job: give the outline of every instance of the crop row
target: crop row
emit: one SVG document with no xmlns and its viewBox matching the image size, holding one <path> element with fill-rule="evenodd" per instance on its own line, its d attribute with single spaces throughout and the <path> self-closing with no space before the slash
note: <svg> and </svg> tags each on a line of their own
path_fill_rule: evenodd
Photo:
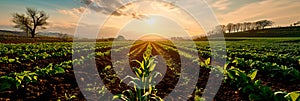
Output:
<svg viewBox="0 0 300 101">
<path fill-rule="evenodd" d="M 77 47 L 72 49 L 72 43 L 52 43 L 32 44 L 1 44 L 0 47 L 4 48 L 1 50 L 0 54 L 5 55 L 1 57 L 0 58 L 0 63 L 25 63 L 29 61 L 33 62 L 37 60 L 50 58 L 57 57 L 65 57 L 65 56 L 74 54 L 74 52 L 78 52 L 76 53 L 94 50 L 99 50 L 112 47 L 111 46 L 111 42 L 99 42 L 94 45 L 97 47 L 92 47 L 93 44 L 89 43 L 79 43 L 75 45 Z M 124 47 L 120 45 L 125 45 L 123 44 L 116 44 L 115 47 Z"/>
<path fill-rule="evenodd" d="M 90 59 L 93 59 L 95 55 L 98 56 L 108 56 L 106 55 L 110 54 L 110 50 L 105 51 L 107 52 L 97 52 L 89 54 L 85 56 L 81 56 L 80 58 L 72 60 L 65 61 L 55 65 L 51 63 L 45 67 L 40 67 L 36 66 L 34 71 L 23 71 L 19 73 L 15 72 L 9 74 L 4 76 L 1 76 L 0 79 L 2 82 L 0 83 L 0 87 L 1 87 L 0 91 L 5 90 L 11 88 L 16 88 L 23 87 L 29 83 L 33 82 L 37 82 L 39 77 L 50 76 L 57 74 L 65 73 L 65 69 L 71 69 L 73 65 L 80 65 L 84 63 L 86 61 Z"/>
<path fill-rule="evenodd" d="M 261 80 L 255 80 L 257 74 L 262 71 L 255 69 L 251 69 L 251 70 L 247 72 L 233 66 L 230 66 L 229 63 L 224 66 L 224 69 L 225 70 L 217 69 L 219 68 L 223 68 L 223 67 L 216 67 L 210 66 L 210 59 L 206 60 L 207 61 L 200 63 L 205 66 L 204 67 L 224 73 L 225 77 L 224 82 L 229 84 L 237 88 L 239 93 L 244 94 L 242 95 L 247 95 L 248 99 L 252 101 L 254 100 L 255 101 L 259 100 L 259 101 L 263 100 L 282 101 L 298 101 L 300 98 L 300 91 L 287 92 L 283 91 L 272 91 L 271 88 L 262 84 L 261 85 Z"/>
<path fill-rule="evenodd" d="M 224 71 L 220 71 L 225 73 L 225 77 L 226 79 L 224 81 L 228 82 L 232 85 L 237 86 L 243 94 L 249 95 L 249 100 L 268 100 L 272 99 L 278 101 L 286 100 L 293 101 L 297 101 L 295 100 L 300 98 L 299 97 L 300 92 L 296 91 L 288 93 L 282 91 L 272 92 L 271 88 L 263 85 L 260 80 L 253 81 L 258 71 L 263 74 L 267 74 L 266 76 L 273 78 L 281 79 L 282 80 L 286 78 L 291 78 L 287 81 L 294 82 L 295 82 L 299 81 L 300 75 L 299 71 L 292 67 L 290 67 L 269 62 L 259 61 L 259 59 L 253 60 L 251 58 L 247 60 L 244 60 L 244 58 L 232 57 L 231 58 L 227 58 L 229 63 L 225 66 L 227 69 L 225 67 Z M 193 58 L 193 57 L 189 55 L 185 55 L 183 54 L 188 54 L 190 53 L 186 52 L 179 51 L 170 45 L 158 43 L 160 45 L 166 49 L 170 49 L 174 51 L 178 51 L 179 54 L 181 54 L 187 58 Z M 178 48 L 184 49 L 186 51 L 196 51 L 191 48 L 188 48 L 180 45 Z M 210 59 L 209 58 L 204 62 L 200 62 L 201 65 L 210 63 Z M 245 73 L 247 72 L 240 69 L 246 69 L 249 73 L 250 74 Z M 219 69 L 213 69 L 216 70 L 221 70 Z M 206 49 L 209 50 L 209 48 Z"/>
</svg>

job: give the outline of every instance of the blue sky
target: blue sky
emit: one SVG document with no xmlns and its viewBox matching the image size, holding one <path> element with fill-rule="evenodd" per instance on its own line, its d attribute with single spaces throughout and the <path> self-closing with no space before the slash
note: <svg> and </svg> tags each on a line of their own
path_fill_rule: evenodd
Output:
<svg viewBox="0 0 300 101">
<path fill-rule="evenodd" d="M 264 19 L 271 20 L 275 22 L 275 26 L 287 26 L 292 23 L 300 21 L 300 0 L 206 0 L 212 9 L 213 9 L 214 13 L 221 24 L 256 21 Z M 30 7 L 47 12 L 50 16 L 49 23 L 50 23 L 45 31 L 49 31 L 67 33 L 72 34 L 74 33 L 79 21 L 82 14 L 87 8 L 80 0 L 0 0 L 0 29 L 19 30 L 12 28 L 13 24 L 11 21 L 11 14 L 16 12 L 20 13 L 24 13 L 26 7 Z M 112 22 L 106 27 L 109 29 L 101 29 L 105 32 L 118 32 L 119 28 L 116 23 Z M 118 3 L 119 0 L 105 0 L 109 1 L 108 5 L 103 5 L 109 8 L 109 3 L 114 3 Z M 115 22 L 119 22 L 125 19 L 121 17 Z M 193 30 L 194 33 L 201 33 L 197 30 Z M 185 28 L 188 29 L 196 29 L 194 28 Z M 140 9 L 135 9 L 136 11 Z"/>
<path fill-rule="evenodd" d="M 11 29 L 12 24 L 14 24 L 11 21 L 11 15 L 14 13 L 24 13 L 26 7 L 35 8 L 39 10 L 42 10 L 46 12 L 50 15 L 50 20 L 54 22 L 58 22 L 62 21 L 59 19 L 64 18 L 66 18 L 66 15 L 62 14 L 59 12 L 58 11 L 62 9 L 70 9 L 80 7 L 82 4 L 77 0 L 1 0 L 0 3 L 0 14 L 1 12 L 0 21 L 0 28 L 5 29 Z M 70 24 L 73 21 L 69 21 Z"/>
<path fill-rule="evenodd" d="M 30 7 L 39 9 L 40 10 L 44 10 L 51 14 L 51 13 L 56 14 L 58 9 L 70 9 L 75 8 L 80 6 L 80 2 L 71 0 L 1 0 L 0 3 L 1 10 L 0 11 L 2 15 L 0 16 L 11 16 L 8 14 L 16 12 L 24 12 L 26 7 Z"/>
<path fill-rule="evenodd" d="M 2 0 L 0 1 L 1 3 L 1 7 L 3 6 L 7 6 L 3 8 L 5 8 L 9 6 L 9 7 L 13 8 L 17 8 L 32 7 L 39 8 L 50 9 L 57 8 L 55 9 L 70 8 L 74 8 L 82 5 L 79 0 Z"/>
</svg>

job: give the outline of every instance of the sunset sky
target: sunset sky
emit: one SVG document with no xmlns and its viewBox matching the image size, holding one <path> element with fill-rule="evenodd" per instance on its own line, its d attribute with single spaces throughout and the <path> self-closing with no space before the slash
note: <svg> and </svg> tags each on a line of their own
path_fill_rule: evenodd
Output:
<svg viewBox="0 0 300 101">
<path fill-rule="evenodd" d="M 118 33 L 130 39 L 138 38 L 144 34 L 151 33 L 157 33 L 167 37 L 184 36 L 188 33 L 193 36 L 203 34 L 203 30 L 188 13 L 181 9 L 164 3 L 152 3 L 148 0 L 147 2 L 135 3 L 124 6 L 126 8 L 120 10 L 123 12 L 112 15 L 101 29 L 100 37 L 114 37 Z M 0 3 L 0 29 L 11 30 L 19 30 L 12 27 L 14 25 L 11 21 L 13 12 L 24 13 L 26 7 L 29 7 L 44 11 L 50 15 L 48 28 L 41 31 L 59 32 L 63 33 L 74 34 L 79 21 L 84 11 L 91 13 L 90 9 L 100 13 L 99 19 L 104 18 L 100 15 L 111 15 L 107 13 L 115 7 L 115 5 L 119 5 L 120 1 L 130 1 L 128 0 L 55 0 L 1 0 Z M 265 19 L 274 21 L 276 26 L 287 26 L 295 22 L 300 21 L 300 0 L 206 0 L 209 5 L 212 9 L 220 24 L 243 22 L 250 22 Z M 95 26 L 94 22 L 87 22 L 80 26 L 88 27 L 92 30 L 99 29 L 99 26 Z M 87 4 L 93 2 L 99 5 L 92 8 L 87 9 Z M 199 8 L 191 5 L 196 11 Z M 176 0 L 184 2 L 186 0 Z M 87 30 L 86 36 L 89 37 Z M 194 2 L 188 2 L 192 5 Z"/>
</svg>

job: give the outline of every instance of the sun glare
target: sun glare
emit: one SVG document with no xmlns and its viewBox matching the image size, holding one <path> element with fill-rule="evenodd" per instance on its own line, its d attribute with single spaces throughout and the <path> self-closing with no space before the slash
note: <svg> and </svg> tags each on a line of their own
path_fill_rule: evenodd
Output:
<svg viewBox="0 0 300 101">
<path fill-rule="evenodd" d="M 152 25 L 156 23 L 154 22 L 156 22 L 154 18 L 150 17 L 152 18 L 149 18 L 145 20 L 148 25 Z"/>
<path fill-rule="evenodd" d="M 140 38 L 140 40 L 149 41 L 158 41 L 167 40 L 167 39 L 159 35 L 153 34 L 149 34 L 151 35 L 147 35 Z"/>
</svg>

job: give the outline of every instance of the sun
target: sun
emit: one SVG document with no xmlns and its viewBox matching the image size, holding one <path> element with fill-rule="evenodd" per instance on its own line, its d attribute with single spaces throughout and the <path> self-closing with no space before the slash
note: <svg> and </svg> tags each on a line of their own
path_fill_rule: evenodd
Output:
<svg viewBox="0 0 300 101">
<path fill-rule="evenodd" d="M 155 19 L 151 17 L 151 18 L 146 19 L 145 22 L 149 25 L 154 25 L 156 21 Z"/>
</svg>

